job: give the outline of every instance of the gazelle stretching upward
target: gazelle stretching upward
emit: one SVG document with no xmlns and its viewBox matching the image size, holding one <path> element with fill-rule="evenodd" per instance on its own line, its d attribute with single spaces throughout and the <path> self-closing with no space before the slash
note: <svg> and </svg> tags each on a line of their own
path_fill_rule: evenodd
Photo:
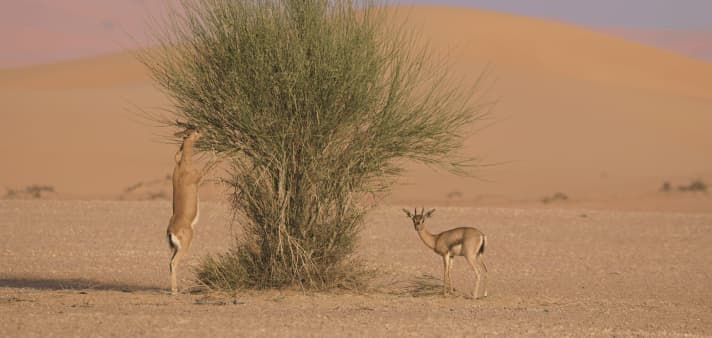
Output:
<svg viewBox="0 0 712 338">
<path fill-rule="evenodd" d="M 196 130 L 187 130 L 184 132 L 176 134 L 176 136 L 184 135 L 183 143 L 175 156 L 176 164 L 172 175 L 173 193 L 173 212 L 167 230 L 167 238 L 172 254 L 170 262 L 171 290 L 173 294 L 177 293 L 176 269 L 180 259 L 188 249 L 191 243 L 193 235 L 193 228 L 199 219 L 199 207 L 198 188 L 204 176 L 215 166 L 215 162 L 211 161 L 201 170 L 196 170 L 193 166 L 192 159 L 194 144 L 201 134 Z"/>
<path fill-rule="evenodd" d="M 432 234 L 425 229 L 425 219 L 431 217 L 435 209 L 432 209 L 426 213 L 423 207 L 419 215 L 416 208 L 412 215 L 408 210 L 402 209 L 405 213 L 413 222 L 415 228 L 424 244 L 443 257 L 444 267 L 444 289 L 443 291 L 445 295 L 454 291 L 451 280 L 451 272 L 454 259 L 455 256 L 464 256 L 469 264 L 474 270 L 476 278 L 476 284 L 472 296 L 476 298 L 486 297 L 487 268 L 484 261 L 484 253 L 487 240 L 485 235 L 480 231 L 471 227 L 461 227 L 448 230 L 438 234 Z M 481 281 L 483 285 L 481 289 L 480 286 Z"/>
</svg>

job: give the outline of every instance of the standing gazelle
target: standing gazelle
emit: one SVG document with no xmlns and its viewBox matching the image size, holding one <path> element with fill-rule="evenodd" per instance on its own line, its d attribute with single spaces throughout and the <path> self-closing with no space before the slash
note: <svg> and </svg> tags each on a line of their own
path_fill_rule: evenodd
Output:
<svg viewBox="0 0 712 338">
<path fill-rule="evenodd" d="M 484 261 L 484 253 L 487 240 L 485 235 L 480 231 L 471 227 L 461 227 L 448 230 L 438 234 L 432 234 L 425 229 L 425 219 L 430 217 L 436 209 L 432 209 L 426 213 L 423 207 L 419 215 L 416 208 L 412 215 L 408 210 L 402 209 L 405 213 L 413 222 L 415 228 L 424 244 L 438 254 L 443 257 L 444 267 L 444 287 L 443 291 L 445 295 L 454 291 L 451 280 L 451 273 L 453 261 L 455 256 L 464 256 L 474 271 L 476 279 L 476 284 L 472 296 L 476 298 L 486 297 L 487 268 Z M 480 288 L 480 282 L 483 281 L 481 290 Z"/>
<path fill-rule="evenodd" d="M 204 176 L 215 166 L 215 162 L 211 161 L 201 170 L 195 169 L 192 162 L 194 144 L 200 136 L 199 131 L 190 129 L 175 135 L 178 136 L 183 135 L 183 142 L 175 157 L 176 164 L 172 175 L 173 193 L 173 212 L 167 230 L 167 238 L 172 254 L 170 262 L 171 290 L 173 294 L 177 293 L 176 269 L 180 259 L 189 248 L 193 237 L 193 228 L 199 219 L 199 205 L 198 188 Z"/>
</svg>

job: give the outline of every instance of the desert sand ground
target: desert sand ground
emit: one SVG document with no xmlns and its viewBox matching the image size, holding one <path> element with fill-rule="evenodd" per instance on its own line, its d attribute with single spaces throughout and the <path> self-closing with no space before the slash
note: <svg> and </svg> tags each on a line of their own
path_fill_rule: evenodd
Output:
<svg viewBox="0 0 712 338">
<path fill-rule="evenodd" d="M 0 201 L 0 225 L 4 239 L 0 245 L 0 336 L 360 336 L 523 336 L 712 336 L 712 298 L 710 260 L 712 256 L 712 215 L 701 213 L 624 212 L 578 209 L 469 208 L 439 207 L 429 226 L 434 232 L 462 224 L 475 225 L 488 235 L 489 297 L 479 301 L 467 297 L 475 281 L 463 258 L 456 259 L 454 277 L 456 296 L 441 297 L 439 288 L 415 287 L 424 274 L 440 277 L 442 261 L 422 244 L 399 206 L 382 206 L 369 213 L 359 251 L 368 264 L 384 271 L 384 276 L 373 282 L 372 291 L 310 294 L 294 290 L 272 291 L 246 291 L 228 295 L 185 292 L 175 298 L 165 293 L 168 286 L 168 250 L 163 236 L 171 205 L 165 201 L 123 202 L 109 201 Z M 203 219 L 197 227 L 197 236 L 183 269 L 179 271 L 182 287 L 192 286 L 190 269 L 205 255 L 226 249 L 238 226 L 230 227 L 229 209 L 223 203 L 203 202 Z"/>
</svg>

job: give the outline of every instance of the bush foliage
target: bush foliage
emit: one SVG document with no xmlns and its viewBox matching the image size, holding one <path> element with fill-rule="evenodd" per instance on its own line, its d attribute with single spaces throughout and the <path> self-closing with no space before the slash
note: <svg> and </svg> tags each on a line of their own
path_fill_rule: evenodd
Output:
<svg viewBox="0 0 712 338">
<path fill-rule="evenodd" d="M 446 69 L 433 63 L 427 48 L 403 24 L 390 21 L 392 11 L 376 2 L 353 0 L 183 0 L 168 18 L 166 28 L 155 35 L 160 47 L 144 54 L 141 59 L 175 105 L 174 113 L 165 123 L 178 129 L 187 124 L 198 127 L 203 134 L 196 147 L 230 157 L 231 171 L 225 182 L 232 188 L 231 201 L 244 232 L 229 252 L 206 259 L 198 271 L 198 279 L 209 286 L 224 289 L 297 286 L 312 289 L 359 286 L 365 271 L 353 255 L 366 208 L 360 202 L 365 194 L 384 191 L 402 171 L 403 159 L 439 166 L 455 173 L 464 173 L 474 159 L 458 155 L 466 132 L 463 128 L 483 115 L 473 102 L 476 80 L 464 87 L 453 81 Z"/>
</svg>

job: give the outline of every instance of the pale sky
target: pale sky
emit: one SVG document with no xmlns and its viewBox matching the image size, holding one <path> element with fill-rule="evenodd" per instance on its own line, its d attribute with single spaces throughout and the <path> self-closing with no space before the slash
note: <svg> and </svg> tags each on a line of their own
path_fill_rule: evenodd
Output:
<svg viewBox="0 0 712 338">
<path fill-rule="evenodd" d="M 141 41 L 145 35 L 146 13 L 160 14 L 160 5 L 164 0 L 0 0 L 0 68 L 50 62 L 116 51 L 137 46 L 131 36 Z M 712 31 L 712 0 L 386 0 L 386 1 L 443 4 L 478 7 L 533 16 L 553 18 L 584 26 L 610 26 L 642 28 L 704 29 Z"/>
<path fill-rule="evenodd" d="M 533 16 L 554 18 L 583 25 L 596 26 L 619 26 L 653 28 L 712 28 L 712 0 L 395 0 L 400 2 L 423 3 L 434 3 L 478 7 Z"/>
</svg>

